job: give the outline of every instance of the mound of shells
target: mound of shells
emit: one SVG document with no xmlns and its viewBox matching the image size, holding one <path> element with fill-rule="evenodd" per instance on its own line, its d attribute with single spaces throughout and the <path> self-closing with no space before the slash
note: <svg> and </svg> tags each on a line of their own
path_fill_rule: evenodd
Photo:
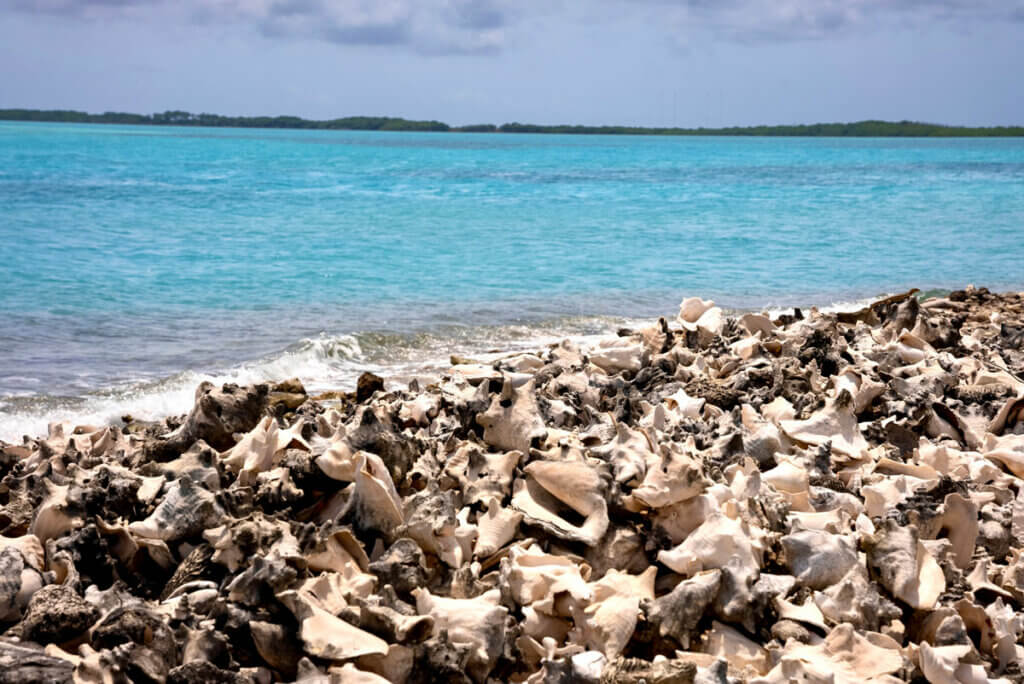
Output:
<svg viewBox="0 0 1024 684">
<path fill-rule="evenodd" d="M 387 392 L 381 379 L 365 375 L 354 394 L 314 400 L 297 381 L 249 387 L 202 385 L 189 415 L 153 424 L 128 420 L 122 428 L 52 424 L 47 437 L 0 447 L 0 682 L 570 682 L 725 683 L 929 681 L 935 684 L 1021 681 L 1024 645 L 1024 296 L 971 288 L 922 302 L 911 291 L 852 313 L 726 316 L 709 301 L 685 299 L 677 318 L 580 348 L 569 342 L 480 364 L 461 358 L 434 384 Z"/>
</svg>

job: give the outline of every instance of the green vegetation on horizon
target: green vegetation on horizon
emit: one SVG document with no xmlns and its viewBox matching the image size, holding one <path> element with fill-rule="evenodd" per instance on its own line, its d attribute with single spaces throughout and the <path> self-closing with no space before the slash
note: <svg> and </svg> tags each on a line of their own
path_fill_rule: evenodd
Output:
<svg viewBox="0 0 1024 684">
<path fill-rule="evenodd" d="M 0 120 L 48 122 L 260 128 L 450 132 L 471 132 L 585 134 L 761 136 L 834 137 L 1024 137 L 1024 126 L 1001 127 L 964 127 L 906 121 L 895 122 L 865 121 L 850 123 L 712 128 L 661 128 L 626 126 L 540 125 L 516 123 L 471 125 L 456 127 L 437 121 L 418 121 L 399 118 L 358 116 L 319 121 L 290 116 L 231 117 L 205 113 L 195 114 L 183 111 L 169 111 L 147 115 L 116 112 L 97 114 L 68 110 L 0 109 Z"/>
</svg>

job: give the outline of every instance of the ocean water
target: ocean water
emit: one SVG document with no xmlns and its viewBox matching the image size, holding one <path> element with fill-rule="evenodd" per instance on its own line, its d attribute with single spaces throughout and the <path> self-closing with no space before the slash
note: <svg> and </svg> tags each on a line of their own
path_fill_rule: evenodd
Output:
<svg viewBox="0 0 1024 684">
<path fill-rule="evenodd" d="M 186 411 L 200 379 L 251 381 L 298 376 L 313 389 L 350 389 L 362 369 L 402 377 L 442 366 L 450 353 L 470 354 L 605 332 L 630 321 L 674 313 L 681 297 L 700 294 L 728 307 L 745 309 L 851 301 L 913 287 L 942 290 L 974 283 L 999 290 L 1024 288 L 1024 139 L 878 139 L 694 138 L 252 130 L 0 123 L 0 440 L 43 432 L 48 420 L 110 421 L 127 412 L 143 418 Z"/>
</svg>

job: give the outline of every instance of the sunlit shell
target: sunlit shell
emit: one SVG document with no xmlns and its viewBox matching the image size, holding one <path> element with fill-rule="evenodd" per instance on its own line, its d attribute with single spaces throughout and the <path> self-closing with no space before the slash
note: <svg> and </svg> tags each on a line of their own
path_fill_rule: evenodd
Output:
<svg viewBox="0 0 1024 684">
<path fill-rule="evenodd" d="M 493 398 L 487 411 L 477 416 L 476 422 L 484 428 L 483 438 L 490 445 L 508 451 L 517 450 L 524 453 L 528 451 L 533 440 L 543 438 L 547 432 L 539 410 L 534 392 L 534 383 L 532 379 L 519 388 L 514 388 L 512 380 L 505 378 L 501 393 Z"/>
<path fill-rule="evenodd" d="M 827 442 L 831 444 L 833 450 L 858 458 L 868 445 L 859 428 L 853 409 L 853 400 L 849 393 L 844 391 L 834 400 L 828 403 L 826 407 L 806 420 L 784 420 L 779 424 L 788 436 L 801 443 L 818 446 Z"/>
<path fill-rule="evenodd" d="M 931 609 L 946 586 L 944 575 L 938 563 L 919 540 L 915 526 L 900 527 L 890 522 L 879 531 L 868 552 L 868 564 L 878 573 L 880 581 L 892 594 L 912 607 L 925 610 Z"/>
<path fill-rule="evenodd" d="M 300 623 L 299 636 L 309 654 L 329 660 L 348 660 L 364 655 L 374 654 L 385 655 L 388 649 L 387 642 L 332 615 L 310 599 L 295 591 L 288 591 L 278 595 L 278 599 L 290 609 Z"/>
<path fill-rule="evenodd" d="M 609 521 L 602 481 L 596 469 L 586 463 L 575 462 L 534 461 L 523 470 L 529 477 L 525 480 L 516 480 L 511 507 L 523 513 L 525 522 L 542 527 L 550 533 L 565 539 L 579 541 L 592 546 L 596 544 L 608 528 Z M 584 518 L 578 525 L 563 517 L 558 511 L 563 505 L 571 509 Z"/>
<path fill-rule="evenodd" d="M 505 619 L 508 614 L 507 609 L 500 605 L 500 592 L 492 591 L 472 599 L 455 599 L 436 596 L 421 587 L 413 592 L 416 598 L 417 611 L 422 615 L 430 615 L 434 620 L 434 634 L 446 631 L 451 642 L 456 645 L 467 645 L 471 650 L 471 657 L 467 667 L 482 682 L 494 666 L 504 647 L 505 637 Z"/>
<path fill-rule="evenodd" d="M 486 500 L 486 511 L 478 515 L 476 523 L 478 534 L 473 550 L 473 555 L 479 558 L 485 558 L 493 554 L 515 538 L 518 526 L 523 517 L 523 513 L 507 508 L 503 508 L 497 498 L 492 497 Z"/>
</svg>

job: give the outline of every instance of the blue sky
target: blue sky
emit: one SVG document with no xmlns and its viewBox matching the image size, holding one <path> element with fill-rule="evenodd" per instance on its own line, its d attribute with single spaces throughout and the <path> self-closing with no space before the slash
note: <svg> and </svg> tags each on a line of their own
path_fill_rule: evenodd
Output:
<svg viewBox="0 0 1024 684">
<path fill-rule="evenodd" d="M 0 11 L 0 106 L 148 112 L 179 109 L 235 115 L 288 114 L 317 118 L 365 114 L 441 120 L 454 124 L 509 122 L 709 126 L 851 121 L 872 118 L 978 125 L 1024 124 L 1024 0 L 593 0 L 589 2 L 506 0 L 3 0 Z"/>
</svg>

